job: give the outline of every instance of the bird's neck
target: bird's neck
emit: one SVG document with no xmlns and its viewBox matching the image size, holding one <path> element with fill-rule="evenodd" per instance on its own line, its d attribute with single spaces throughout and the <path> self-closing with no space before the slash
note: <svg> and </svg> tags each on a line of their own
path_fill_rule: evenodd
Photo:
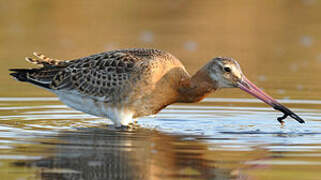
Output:
<svg viewBox="0 0 321 180">
<path fill-rule="evenodd" d="M 181 85 L 179 89 L 180 98 L 179 98 L 178 102 L 182 102 L 189 103 L 196 102 L 200 101 L 207 96 L 212 92 L 216 90 L 216 84 L 211 80 L 206 71 L 205 71 L 201 69 L 201 70 L 196 73 L 190 78 L 182 80 Z"/>
</svg>

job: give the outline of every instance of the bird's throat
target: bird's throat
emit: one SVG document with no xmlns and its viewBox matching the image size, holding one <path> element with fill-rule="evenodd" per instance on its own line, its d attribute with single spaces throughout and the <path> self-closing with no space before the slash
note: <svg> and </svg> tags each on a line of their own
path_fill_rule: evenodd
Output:
<svg viewBox="0 0 321 180">
<path fill-rule="evenodd" d="M 179 90 L 180 97 L 178 102 L 182 102 L 189 103 L 198 102 L 200 101 L 207 96 L 212 92 L 216 90 L 216 85 L 211 79 L 206 72 L 201 69 L 201 70 L 191 77 L 192 78 L 182 80 L 182 84 Z"/>
</svg>

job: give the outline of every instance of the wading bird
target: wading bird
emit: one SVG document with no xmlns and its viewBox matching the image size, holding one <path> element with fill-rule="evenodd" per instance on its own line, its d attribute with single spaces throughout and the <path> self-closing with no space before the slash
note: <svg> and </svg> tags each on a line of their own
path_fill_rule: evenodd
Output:
<svg viewBox="0 0 321 180">
<path fill-rule="evenodd" d="M 30 69 L 11 69 L 11 75 L 20 81 L 25 81 L 44 88 L 56 94 L 62 102 L 74 109 L 93 115 L 110 119 L 116 127 L 127 126 L 136 118 L 157 113 L 162 109 L 169 105 L 177 102 L 188 103 L 198 102 L 215 90 L 223 88 L 239 88 L 261 100 L 271 106 L 275 109 L 283 112 L 284 116 L 278 118 L 279 123 L 283 123 L 283 119 L 290 116 L 299 122 L 304 123 L 303 119 L 265 93 L 252 83 L 244 76 L 238 63 L 234 59 L 227 57 L 218 57 L 211 60 L 192 76 L 186 70 L 180 61 L 175 57 L 169 53 L 155 49 L 125 49 L 105 52 L 74 60 L 60 60 L 48 58 L 41 54 L 33 53 L 38 59 L 26 58 L 27 61 L 40 65 L 43 67 Z"/>
</svg>

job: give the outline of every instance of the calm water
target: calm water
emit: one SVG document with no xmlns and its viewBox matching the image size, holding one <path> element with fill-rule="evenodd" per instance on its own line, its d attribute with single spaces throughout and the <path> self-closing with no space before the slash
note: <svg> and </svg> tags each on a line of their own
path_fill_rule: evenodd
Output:
<svg viewBox="0 0 321 180">
<path fill-rule="evenodd" d="M 281 179 L 321 179 L 321 85 L 320 81 L 321 59 L 321 2 L 314 0 L 287 0 L 281 1 L 263 0 L 259 3 L 248 0 L 242 1 L 221 1 L 205 0 L 201 1 L 173 0 L 158 1 L 142 0 L 138 2 L 126 0 L 112 1 L 44 1 L 40 0 L 10 1 L 2 0 L 0 4 L 0 170 L 1 179 L 179 179 L 189 180 L 210 179 Z M 238 60 L 249 79 L 290 108 L 307 121 L 304 125 L 288 118 L 283 127 L 275 119 L 282 114 L 238 90 L 227 89 L 216 92 L 200 103 L 190 104 L 175 104 L 165 109 L 155 116 L 142 118 L 138 122 L 139 128 L 132 130 L 115 130 L 109 121 L 84 114 L 66 107 L 51 94 L 42 89 L 12 80 L 8 75 L 8 68 L 27 67 L 36 67 L 23 60 L 25 56 L 31 56 L 33 51 L 42 52 L 50 57 L 61 59 L 71 59 L 113 49 L 131 47 L 153 47 L 171 52 L 183 62 L 192 74 L 214 56 L 231 56 Z"/>
<path fill-rule="evenodd" d="M 303 125 L 293 120 L 289 119 L 284 127 L 276 121 L 277 113 L 269 108 L 261 107 L 261 103 L 251 99 L 207 99 L 202 103 L 191 105 L 174 105 L 170 106 L 155 117 L 142 118 L 139 122 L 140 128 L 129 131 L 114 130 L 112 126 L 105 126 L 110 122 L 74 111 L 59 103 L 56 98 L 0 98 L 1 121 L 0 132 L 0 151 L 1 173 L 8 179 L 12 178 L 59 179 L 223 179 L 282 179 L 287 177 L 303 179 L 316 179 L 320 176 L 321 160 L 321 109 L 321 101 L 287 100 L 283 102 L 289 106 L 300 105 L 311 108 L 292 108 L 308 122 Z"/>
</svg>

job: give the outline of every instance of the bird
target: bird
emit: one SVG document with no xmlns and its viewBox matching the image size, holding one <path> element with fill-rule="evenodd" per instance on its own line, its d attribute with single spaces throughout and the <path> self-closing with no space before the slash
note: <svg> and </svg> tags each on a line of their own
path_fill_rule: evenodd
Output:
<svg viewBox="0 0 321 180">
<path fill-rule="evenodd" d="M 283 117 L 279 117 L 278 121 L 283 124 L 283 120 L 288 116 L 292 117 L 300 123 L 304 123 L 304 120 L 273 98 L 265 93 L 250 81 L 244 75 L 238 62 L 230 57 L 216 57 L 212 59 L 193 75 L 190 75 L 180 60 L 170 53 L 161 50 L 150 48 L 133 48 L 129 49 L 120 49 L 108 51 L 81 58 L 69 60 L 62 60 L 50 58 L 40 53 L 33 53 L 36 58 L 26 58 L 27 61 L 41 66 L 40 67 L 27 69 L 23 68 L 14 69 L 10 69 L 10 75 L 19 81 L 30 83 L 48 90 L 56 94 L 63 103 L 72 108 L 92 115 L 109 119 L 112 121 L 115 127 L 127 127 L 131 125 L 136 118 L 156 114 L 169 105 L 175 103 L 192 103 L 200 101 L 214 91 L 225 88 L 239 88 L 250 94 L 283 113 Z"/>
</svg>

